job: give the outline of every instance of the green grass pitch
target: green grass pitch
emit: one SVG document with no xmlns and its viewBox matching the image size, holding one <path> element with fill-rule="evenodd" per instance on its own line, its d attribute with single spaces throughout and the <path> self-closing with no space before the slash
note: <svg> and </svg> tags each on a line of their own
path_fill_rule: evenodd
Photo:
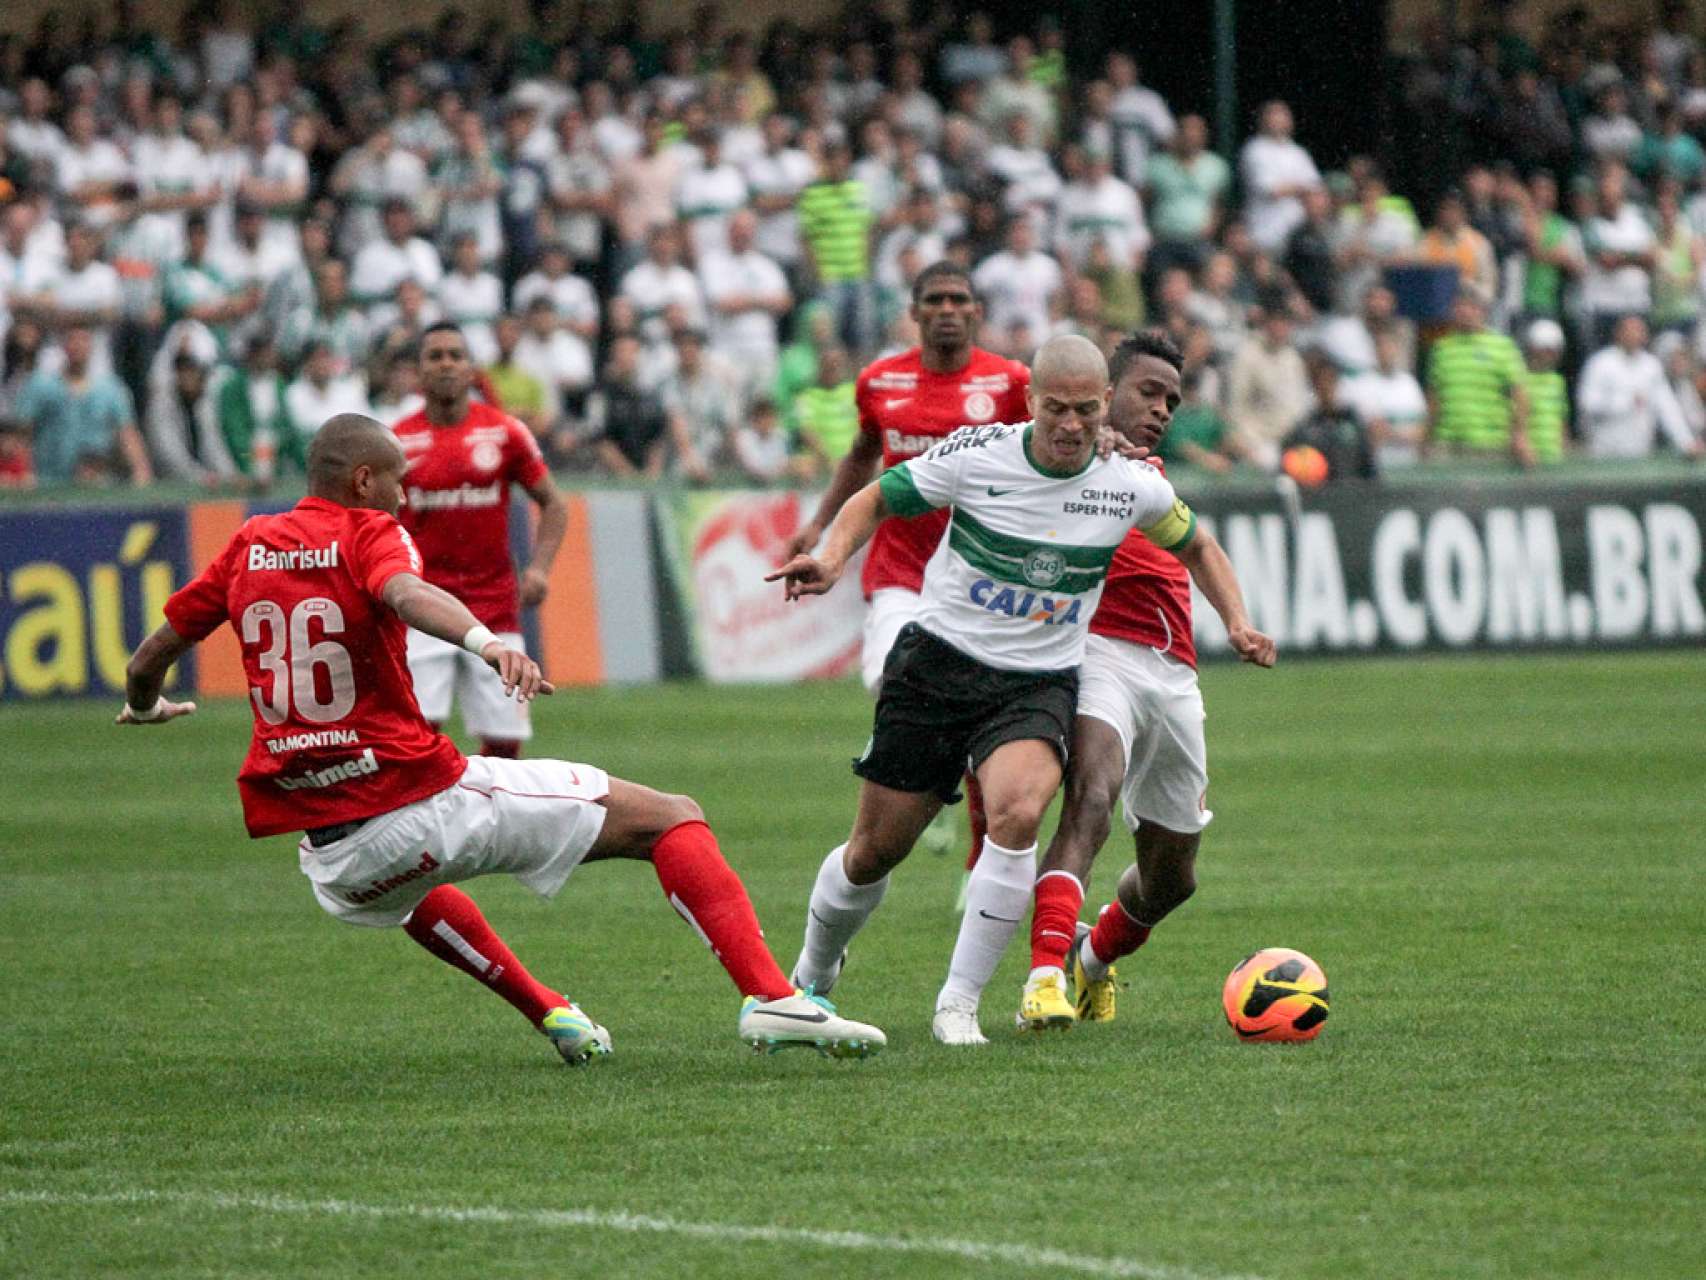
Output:
<svg viewBox="0 0 1706 1280">
<path fill-rule="evenodd" d="M 1007 1030 L 1027 958 L 1016 944 L 985 1002 L 986 1051 L 949 1051 L 930 1041 L 927 1017 L 953 941 L 957 863 L 920 853 L 900 871 L 836 994 L 844 1010 L 887 1027 L 890 1051 L 865 1064 L 753 1055 L 735 1040 L 735 992 L 639 865 L 585 867 L 553 904 L 497 879 L 470 886 L 494 923 L 541 978 L 564 987 L 613 1030 L 615 1059 L 571 1073 L 507 1006 L 390 932 L 344 927 L 315 908 L 288 840 L 245 841 L 230 781 L 248 732 L 241 704 L 158 730 L 115 730 L 105 704 L 0 710 L 0 955 L 0 1276 L 969 1276 L 1308 1277 L 1699 1277 L 1705 1179 L 1706 657 L 1682 655 L 1308 663 L 1206 673 L 1213 789 L 1198 895 L 1126 965 L 1119 1021 L 1038 1040 Z M 692 686 L 566 694 L 540 705 L 536 748 L 701 798 L 785 965 L 793 961 L 814 868 L 848 828 L 870 707 L 854 686 L 721 690 Z M 1334 1010 L 1319 1041 L 1301 1046 L 1240 1045 L 1220 1020 L 1218 987 L 1233 962 L 1262 944 L 1308 950 L 1330 974 Z M 1104 851 L 1087 911 L 1104 900 L 1130 849 L 1119 832 Z"/>
</svg>

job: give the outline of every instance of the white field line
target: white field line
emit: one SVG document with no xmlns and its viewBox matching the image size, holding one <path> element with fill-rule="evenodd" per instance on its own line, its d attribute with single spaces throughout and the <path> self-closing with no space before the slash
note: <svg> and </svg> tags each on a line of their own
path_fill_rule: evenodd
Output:
<svg viewBox="0 0 1706 1280">
<path fill-rule="evenodd" d="M 442 1223 L 507 1226 L 552 1230 L 586 1229 L 634 1234 L 651 1233 L 711 1241 L 795 1246 L 828 1251 L 884 1253 L 947 1257 L 1030 1270 L 1049 1270 L 1136 1280 L 1257 1280 L 1253 1277 L 1223 1276 L 1120 1258 L 1073 1254 L 1056 1249 L 949 1238 L 916 1238 L 866 1233 L 685 1221 L 666 1217 L 589 1209 L 508 1209 L 496 1207 L 405 1204 L 372 1204 L 333 1199 L 311 1200 L 279 1196 L 140 1189 L 109 1193 L 58 1192 L 43 1190 L 0 1189 L 0 1206 L 38 1206 L 175 1205 L 198 1209 L 255 1212 L 311 1217 L 397 1219 Z"/>
</svg>

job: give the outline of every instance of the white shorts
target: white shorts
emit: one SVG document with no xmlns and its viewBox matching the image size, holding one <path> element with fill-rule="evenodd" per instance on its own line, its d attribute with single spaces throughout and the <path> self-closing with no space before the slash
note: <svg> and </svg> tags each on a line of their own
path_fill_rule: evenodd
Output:
<svg viewBox="0 0 1706 1280">
<path fill-rule="evenodd" d="M 1125 822 L 1132 832 L 1146 821 L 1180 833 L 1201 832 L 1214 817 L 1205 807 L 1207 780 L 1204 710 L 1195 668 L 1140 645 L 1090 634 L 1080 672 L 1077 714 L 1103 720 L 1120 735 L 1127 761 L 1122 797 Z"/>
<path fill-rule="evenodd" d="M 917 617 L 921 601 L 919 593 L 902 588 L 880 588 L 873 592 L 865 613 L 861 659 L 861 676 L 867 691 L 874 693 L 880 683 L 886 658 L 903 626 Z"/>
<path fill-rule="evenodd" d="M 316 848 L 305 838 L 299 844 L 300 869 L 313 883 L 316 899 L 327 912 L 349 923 L 380 927 L 401 926 L 431 889 L 482 875 L 508 873 L 542 896 L 553 897 L 596 842 L 608 811 L 598 802 L 609 794 L 609 776 L 597 767 L 548 759 L 526 760 L 472 756 L 460 781 L 447 789 L 372 819 L 344 838 Z"/>
<path fill-rule="evenodd" d="M 468 733 L 483 739 L 524 742 L 533 736 L 528 705 L 504 694 L 502 680 L 490 666 L 467 650 L 411 628 L 408 633 L 407 661 L 413 680 L 415 694 L 424 718 L 439 726 L 447 723 L 454 701 L 460 705 L 463 723 Z M 524 649 L 523 637 L 515 633 L 499 633 L 496 638 L 509 647 Z"/>
</svg>

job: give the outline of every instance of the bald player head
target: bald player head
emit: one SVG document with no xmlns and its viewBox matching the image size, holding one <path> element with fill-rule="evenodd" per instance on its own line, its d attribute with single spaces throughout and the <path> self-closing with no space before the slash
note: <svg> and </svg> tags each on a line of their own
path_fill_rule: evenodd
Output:
<svg viewBox="0 0 1706 1280">
<path fill-rule="evenodd" d="M 406 456 L 388 428 L 376 420 L 361 414 L 348 413 L 331 417 L 314 436 L 308 452 L 307 467 L 310 494 L 348 507 L 375 509 L 396 515 L 402 504 L 402 478 L 407 467 Z"/>
<path fill-rule="evenodd" d="M 1031 435 L 1031 459 L 1046 471 L 1069 474 L 1083 469 L 1089 463 L 1108 406 L 1109 378 L 1107 362 L 1097 345 L 1078 335 L 1062 335 L 1043 344 L 1033 362 L 1027 400 L 1035 425 Z"/>
</svg>

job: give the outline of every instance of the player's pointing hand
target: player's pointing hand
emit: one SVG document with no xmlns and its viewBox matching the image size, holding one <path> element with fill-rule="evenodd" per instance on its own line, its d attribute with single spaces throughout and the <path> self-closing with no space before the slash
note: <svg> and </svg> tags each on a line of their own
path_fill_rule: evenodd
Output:
<svg viewBox="0 0 1706 1280">
<path fill-rule="evenodd" d="M 784 581 L 786 598 L 791 601 L 803 596 L 824 594 L 834 586 L 841 574 L 841 568 L 801 553 L 794 556 L 779 568 L 765 577 L 765 582 Z"/>
<path fill-rule="evenodd" d="M 1242 661 L 1266 668 L 1274 667 L 1277 654 L 1275 641 L 1265 634 L 1250 627 L 1239 627 L 1229 631 L 1229 642 Z"/>
<path fill-rule="evenodd" d="M 196 711 L 196 703 L 192 701 L 177 703 L 168 701 L 161 697 L 150 711 L 138 712 L 126 702 L 115 720 L 116 725 L 138 725 L 161 724 L 176 718 L 192 714 Z"/>
</svg>

